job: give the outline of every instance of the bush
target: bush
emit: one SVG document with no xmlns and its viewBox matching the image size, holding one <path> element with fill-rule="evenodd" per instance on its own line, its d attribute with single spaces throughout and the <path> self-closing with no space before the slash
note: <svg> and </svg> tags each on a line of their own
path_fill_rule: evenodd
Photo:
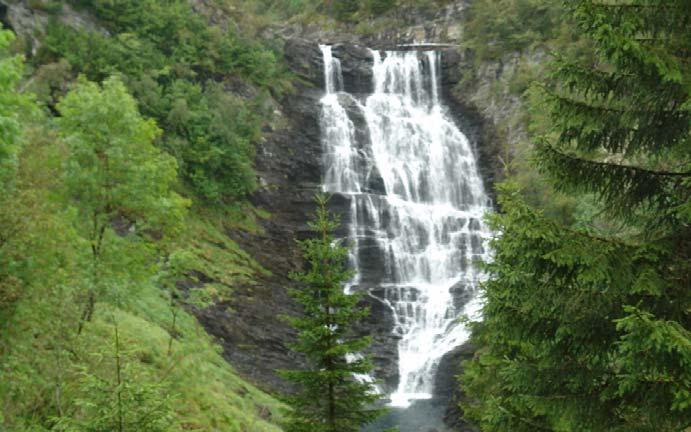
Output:
<svg viewBox="0 0 691 432">
<path fill-rule="evenodd" d="M 363 8 L 368 14 L 373 15 L 383 14 L 391 9 L 396 6 L 396 0 L 364 0 Z"/>
<path fill-rule="evenodd" d="M 474 50 L 477 54 L 479 60 L 486 59 L 497 59 L 510 52 L 522 50 L 535 43 L 543 42 L 554 37 L 559 28 L 558 22 L 561 14 L 560 2 L 553 0 L 476 0 L 470 9 L 466 24 L 465 46 Z"/>
<path fill-rule="evenodd" d="M 360 5 L 358 0 L 340 0 L 332 3 L 331 5 L 333 12 L 335 18 L 340 21 L 351 21 L 355 18 L 353 16 L 358 10 Z"/>
<path fill-rule="evenodd" d="M 115 73 L 124 74 L 123 80 L 139 102 L 142 113 L 156 119 L 166 132 L 160 142 L 176 157 L 184 178 L 203 199 L 216 202 L 243 197 L 254 189 L 253 156 L 253 142 L 258 139 L 262 117 L 254 112 L 254 102 L 226 95 L 218 81 L 230 74 L 237 75 L 261 88 L 277 94 L 287 89 L 285 75 L 274 51 L 255 41 L 231 31 L 227 34 L 208 24 L 202 16 L 195 13 L 187 1 L 175 0 L 164 3 L 152 0 L 72 0 L 77 7 L 88 8 L 98 16 L 111 35 L 71 28 L 55 21 L 49 25 L 44 43 L 37 59 L 38 64 L 54 63 L 61 58 L 67 59 L 73 72 L 85 74 L 90 80 L 99 81 Z"/>
</svg>

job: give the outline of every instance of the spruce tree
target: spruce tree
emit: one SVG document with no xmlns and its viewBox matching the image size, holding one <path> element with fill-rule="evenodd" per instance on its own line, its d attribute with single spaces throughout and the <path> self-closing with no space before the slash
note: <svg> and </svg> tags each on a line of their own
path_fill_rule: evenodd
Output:
<svg viewBox="0 0 691 432">
<path fill-rule="evenodd" d="M 368 374 L 372 369 L 372 363 L 360 353 L 371 344 L 370 337 L 359 337 L 354 334 L 353 326 L 370 312 L 359 305 L 361 297 L 358 293 L 346 294 L 342 286 L 352 275 L 346 267 L 348 251 L 333 239 L 332 233 L 339 223 L 327 212 L 327 197 L 318 195 L 316 217 L 309 225 L 316 237 L 299 242 L 309 267 L 305 272 L 292 274 L 293 279 L 299 282 L 299 287 L 291 290 L 291 295 L 304 311 L 302 316 L 289 318 L 290 323 L 298 332 L 298 340 L 291 348 L 297 352 L 305 355 L 308 365 L 306 369 L 280 372 L 284 377 L 298 386 L 300 391 L 287 399 L 293 410 L 289 413 L 286 430 L 290 432 L 358 432 L 361 426 L 372 421 L 381 414 L 381 410 L 370 407 L 379 397 L 374 393 L 372 384 L 356 379 L 356 374 Z"/>
<path fill-rule="evenodd" d="M 580 32 L 591 39 L 595 50 L 588 62 L 557 57 L 549 80 L 541 86 L 544 104 L 554 129 L 536 141 L 536 166 L 559 192 L 594 199 L 605 222 L 619 225 L 619 230 L 602 230 L 596 222 L 564 227 L 525 203 L 516 187 L 506 184 L 500 188 L 501 213 L 490 218 L 493 228 L 502 235 L 494 240 L 495 262 L 490 263 L 483 322 L 475 325 L 474 340 L 481 348 L 476 359 L 467 364 L 462 385 L 471 398 L 463 406 L 467 415 L 487 431 L 681 431 L 688 427 L 691 416 L 691 102 L 691 31 L 691 3 L 685 1 L 602 2 L 581 0 L 565 3 Z"/>
</svg>

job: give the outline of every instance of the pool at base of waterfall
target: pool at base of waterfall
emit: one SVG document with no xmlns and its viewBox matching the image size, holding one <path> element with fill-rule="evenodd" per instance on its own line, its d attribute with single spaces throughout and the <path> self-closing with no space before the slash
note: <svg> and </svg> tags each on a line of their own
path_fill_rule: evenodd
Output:
<svg viewBox="0 0 691 432">
<path fill-rule="evenodd" d="M 413 401 L 407 408 L 393 407 L 388 408 L 387 412 L 375 422 L 363 428 L 361 432 L 381 432 L 391 428 L 397 428 L 401 432 L 452 432 L 443 422 L 443 418 L 447 408 L 447 402 L 433 399 L 419 399 Z"/>
</svg>

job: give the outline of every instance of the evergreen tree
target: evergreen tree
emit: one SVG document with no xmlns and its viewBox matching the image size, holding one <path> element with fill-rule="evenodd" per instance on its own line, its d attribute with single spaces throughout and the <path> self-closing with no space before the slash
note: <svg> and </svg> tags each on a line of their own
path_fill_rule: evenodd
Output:
<svg viewBox="0 0 691 432">
<path fill-rule="evenodd" d="M 357 380 L 355 374 L 368 374 L 372 369 L 371 361 L 359 353 L 372 343 L 369 337 L 358 337 L 353 334 L 353 325 L 368 314 L 368 310 L 358 305 L 361 296 L 357 294 L 346 294 L 343 290 L 343 284 L 353 275 L 346 269 L 347 249 L 337 243 L 330 233 L 339 225 L 329 214 L 326 207 L 327 199 L 323 196 L 317 196 L 316 201 L 318 206 L 315 220 L 309 224 L 317 237 L 299 242 L 310 270 L 292 275 L 301 287 L 290 291 L 292 296 L 303 308 L 305 316 L 290 318 L 290 323 L 299 331 L 298 340 L 293 346 L 294 350 L 305 355 L 308 361 L 308 370 L 282 371 L 282 375 L 300 387 L 299 393 L 287 399 L 293 409 L 288 416 L 286 430 L 290 432 L 338 432 L 359 431 L 361 426 L 372 421 L 381 414 L 381 410 L 370 408 L 378 398 L 371 384 Z"/>
<path fill-rule="evenodd" d="M 462 382 L 471 400 L 463 405 L 467 415 L 487 431 L 680 431 L 688 427 L 691 416 L 691 102 L 691 31 L 691 5 L 688 1 L 602 2 L 583 0 L 565 3 L 574 21 L 595 46 L 595 62 L 580 62 L 557 57 L 550 80 L 542 86 L 543 100 L 554 126 L 552 133 L 540 138 L 535 150 L 537 167 L 560 192 L 594 198 L 603 217 L 573 226 L 561 226 L 524 203 L 515 187 L 505 185 L 499 189 L 502 214 L 491 217 L 492 227 L 502 235 L 493 241 L 495 261 L 489 265 L 484 322 L 475 325 L 474 340 L 481 348 L 476 359 L 468 364 Z M 618 224 L 619 229 L 600 229 L 605 225 Z"/>
<path fill-rule="evenodd" d="M 76 415 L 66 416 L 57 420 L 55 430 L 66 431 L 99 432 L 120 432 L 131 431 L 164 432 L 177 430 L 172 405 L 174 398 L 165 384 L 146 374 L 145 370 L 137 361 L 131 350 L 126 349 L 130 341 L 123 340 L 117 326 L 117 318 L 114 314 L 115 330 L 113 337 L 113 349 L 106 347 L 92 355 L 100 369 L 111 373 L 105 374 L 93 371 L 86 367 L 80 367 L 78 383 L 80 394 L 73 402 L 80 412 Z"/>
</svg>

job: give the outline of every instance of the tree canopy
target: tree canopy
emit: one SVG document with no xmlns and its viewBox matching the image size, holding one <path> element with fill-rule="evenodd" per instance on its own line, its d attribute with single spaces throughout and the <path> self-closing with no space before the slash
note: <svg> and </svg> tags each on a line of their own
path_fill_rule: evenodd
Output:
<svg viewBox="0 0 691 432">
<path fill-rule="evenodd" d="M 691 412 L 691 223 L 691 78 L 689 60 L 691 7 L 686 1 L 632 3 L 583 1 L 564 3 L 572 18 L 594 45 L 594 61 L 556 56 L 549 79 L 537 89 L 553 128 L 535 140 L 535 165 L 561 193 L 592 198 L 598 210 L 593 218 L 571 226 L 559 224 L 525 203 L 516 187 L 508 183 L 500 189 L 500 214 L 490 217 L 493 229 L 502 234 L 493 241 L 495 260 L 489 264 L 483 322 L 475 324 L 474 339 L 481 348 L 476 359 L 469 363 L 462 382 L 471 399 L 462 407 L 484 430 L 501 431 L 680 431 L 687 427 Z"/>
</svg>

